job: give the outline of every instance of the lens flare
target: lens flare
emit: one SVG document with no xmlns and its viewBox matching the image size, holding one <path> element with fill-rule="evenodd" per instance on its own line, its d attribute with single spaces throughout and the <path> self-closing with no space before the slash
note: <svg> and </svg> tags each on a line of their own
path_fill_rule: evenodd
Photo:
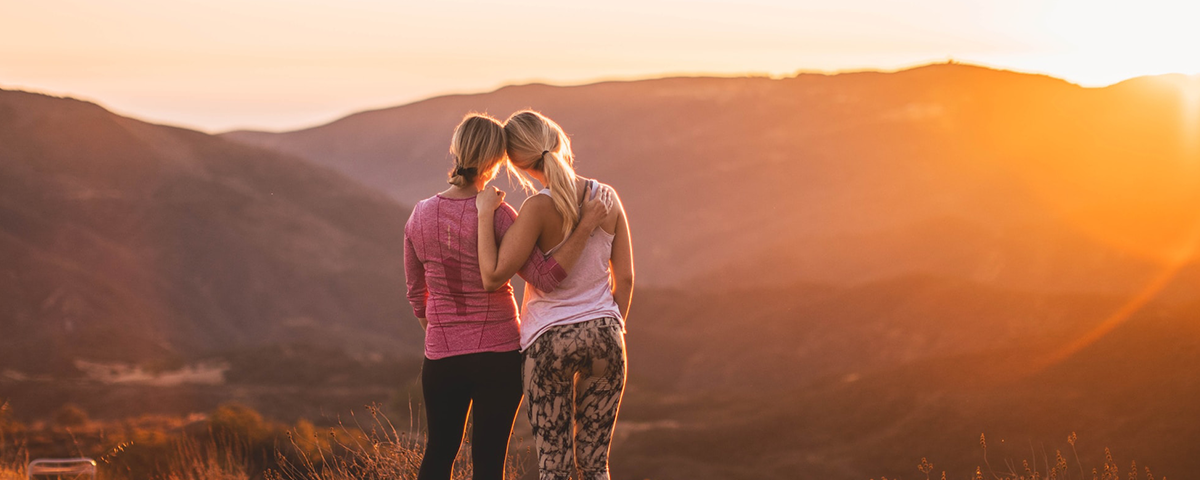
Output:
<svg viewBox="0 0 1200 480">
<path fill-rule="evenodd" d="M 1200 74 L 1186 77 L 1179 85 L 1182 93 L 1181 106 L 1182 117 L 1181 121 L 1183 149 L 1186 154 L 1186 159 L 1191 162 L 1190 166 L 1194 167 L 1200 164 Z"/>
</svg>

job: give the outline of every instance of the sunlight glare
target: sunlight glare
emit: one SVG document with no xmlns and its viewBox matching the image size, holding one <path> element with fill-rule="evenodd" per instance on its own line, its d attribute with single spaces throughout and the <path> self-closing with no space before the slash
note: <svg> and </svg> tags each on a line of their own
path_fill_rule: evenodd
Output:
<svg viewBox="0 0 1200 480">
<path fill-rule="evenodd" d="M 1196 167 L 1200 162 L 1200 74 L 1186 77 L 1180 84 L 1182 101 L 1181 109 L 1182 115 L 1181 127 L 1183 131 L 1181 137 L 1184 143 L 1183 148 L 1186 160 L 1192 163 L 1188 166 Z"/>
<path fill-rule="evenodd" d="M 1144 287 L 1128 301 L 1094 328 L 1075 340 L 1054 351 L 1035 365 L 1034 372 L 1039 371 L 1057 364 L 1065 360 L 1104 337 L 1126 321 L 1152 301 L 1172 282 L 1182 269 L 1194 259 L 1200 244 L 1200 219 L 1199 217 L 1190 232 L 1185 248 L 1177 250 L 1173 262 L 1168 265 Z"/>
<path fill-rule="evenodd" d="M 1174 0 L 1149 0 L 1136 2 L 1125 0 L 1058 0 L 1047 9 L 1042 19 L 1043 28 L 1059 43 L 1056 49 L 1066 56 L 1054 55 L 1052 59 L 1061 75 L 1083 80 L 1089 84 L 1102 84 L 1141 75 L 1172 73 L 1200 73 L 1200 56 L 1189 54 L 1194 45 L 1200 45 L 1200 29 L 1195 28 L 1194 19 L 1200 17 L 1200 2 L 1185 2 Z"/>
</svg>

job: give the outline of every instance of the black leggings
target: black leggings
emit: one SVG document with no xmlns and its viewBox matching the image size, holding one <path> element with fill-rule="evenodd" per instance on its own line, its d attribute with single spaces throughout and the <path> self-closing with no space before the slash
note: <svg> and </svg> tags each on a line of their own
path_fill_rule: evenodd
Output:
<svg viewBox="0 0 1200 480">
<path fill-rule="evenodd" d="M 464 430 L 469 410 L 473 421 L 471 447 L 474 480 L 503 480 L 508 444 L 516 414 L 523 397 L 521 376 L 522 356 L 519 351 L 487 352 L 454 356 L 436 360 L 425 359 L 422 374 L 423 391 L 428 431 L 428 440 L 418 476 L 418 480 L 448 480 L 464 434 Z"/>
</svg>

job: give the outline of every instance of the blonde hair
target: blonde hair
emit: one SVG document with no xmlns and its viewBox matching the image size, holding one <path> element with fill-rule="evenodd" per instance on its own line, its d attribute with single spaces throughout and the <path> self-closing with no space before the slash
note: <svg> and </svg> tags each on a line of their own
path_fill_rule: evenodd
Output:
<svg viewBox="0 0 1200 480">
<path fill-rule="evenodd" d="M 504 129 L 498 120 L 485 114 L 468 113 L 454 131 L 449 151 L 454 156 L 454 164 L 448 174 L 448 184 L 462 187 L 472 184 L 481 174 L 489 178 L 494 177 L 504 158 L 506 150 L 506 141 Z"/>
<path fill-rule="evenodd" d="M 510 164 L 521 170 L 539 171 L 543 173 L 554 206 L 563 219 L 563 235 L 568 235 L 579 219 L 579 212 L 577 203 L 576 174 L 573 168 L 573 156 L 569 139 L 558 124 L 538 112 L 530 110 L 516 112 L 505 121 L 504 130 L 508 138 L 507 152 Z M 515 173 L 522 186 L 529 191 L 533 190 L 532 182 L 519 171 Z"/>
</svg>

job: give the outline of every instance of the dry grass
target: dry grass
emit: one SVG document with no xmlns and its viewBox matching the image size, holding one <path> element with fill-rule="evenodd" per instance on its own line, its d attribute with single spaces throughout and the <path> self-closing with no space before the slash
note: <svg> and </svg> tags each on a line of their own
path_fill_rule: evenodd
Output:
<svg viewBox="0 0 1200 480">
<path fill-rule="evenodd" d="M 288 434 L 292 452 L 281 450 L 276 454 L 279 471 L 270 471 L 266 476 L 268 480 L 333 480 L 416 479 L 424 450 L 420 428 L 416 427 L 407 432 L 399 431 L 377 406 L 368 406 L 370 420 L 364 427 L 352 413 L 350 427 L 339 420 L 339 426 L 319 433 L 309 425 L 300 425 Z M 472 477 L 469 442 L 464 441 L 452 471 L 452 480 L 466 480 Z M 510 454 L 506 474 L 507 478 L 517 478 L 522 474 L 521 457 Z"/>
<path fill-rule="evenodd" d="M 25 473 L 25 466 L 28 460 L 23 453 L 25 450 L 18 445 L 13 444 L 7 435 L 7 426 L 9 409 L 8 402 L 0 403 L 0 480 L 23 480 L 26 478 Z"/>
<path fill-rule="evenodd" d="M 0 466 L 0 480 L 23 480 L 26 478 L 25 473 L 22 467 L 14 467 Z"/>
<path fill-rule="evenodd" d="M 324 480 L 415 479 L 423 456 L 425 435 L 419 424 L 410 420 L 408 424 L 415 426 L 405 431 L 398 429 L 377 406 L 367 406 L 368 418 L 362 422 L 352 411 L 345 422 L 339 420 L 334 428 L 320 429 L 304 419 L 291 427 L 266 420 L 253 410 L 236 404 L 223 405 L 202 420 L 155 418 L 108 423 L 90 422 L 67 437 L 53 431 L 0 429 L 0 480 L 23 480 L 28 459 L 24 445 L 11 442 L 12 438 L 35 438 L 42 449 L 67 442 L 81 455 L 96 458 L 102 477 L 114 480 L 135 479 L 170 480 Z M 452 479 L 459 480 L 471 479 L 470 444 L 464 441 L 453 469 Z M 520 477 L 523 457 L 511 455 L 507 475 L 511 478 Z M 415 418 L 420 415 L 410 404 L 410 410 Z"/>
<path fill-rule="evenodd" d="M 162 480 L 249 480 L 251 477 L 249 473 L 250 469 L 243 446 L 234 441 L 219 441 L 214 437 L 205 443 L 187 436 L 178 442 L 177 450 Z"/>
<path fill-rule="evenodd" d="M 1129 469 L 1124 473 L 1114 460 L 1109 449 L 1105 448 L 1103 465 L 1091 468 L 1089 473 L 1079 459 L 1075 446 L 1078 436 L 1073 432 L 1066 438 L 1076 463 L 1073 469 L 1062 450 L 1056 450 L 1054 457 L 1044 454 L 1040 460 L 1035 454 L 1031 465 L 1030 460 L 1022 460 L 1020 468 L 1013 461 L 1005 460 L 1003 469 L 997 471 L 992 468 L 987 456 L 987 443 L 985 435 L 980 435 L 980 446 L 983 452 L 984 464 L 976 467 L 975 471 L 967 478 L 971 480 L 1141 480 L 1156 480 L 1149 466 L 1140 470 L 1135 462 L 1131 462 Z M 925 475 L 926 480 L 933 480 L 934 465 L 923 457 L 917 467 L 918 471 Z M 940 471 L 940 480 L 948 479 L 946 471 Z M 888 480 L 886 476 L 880 480 Z"/>
</svg>

